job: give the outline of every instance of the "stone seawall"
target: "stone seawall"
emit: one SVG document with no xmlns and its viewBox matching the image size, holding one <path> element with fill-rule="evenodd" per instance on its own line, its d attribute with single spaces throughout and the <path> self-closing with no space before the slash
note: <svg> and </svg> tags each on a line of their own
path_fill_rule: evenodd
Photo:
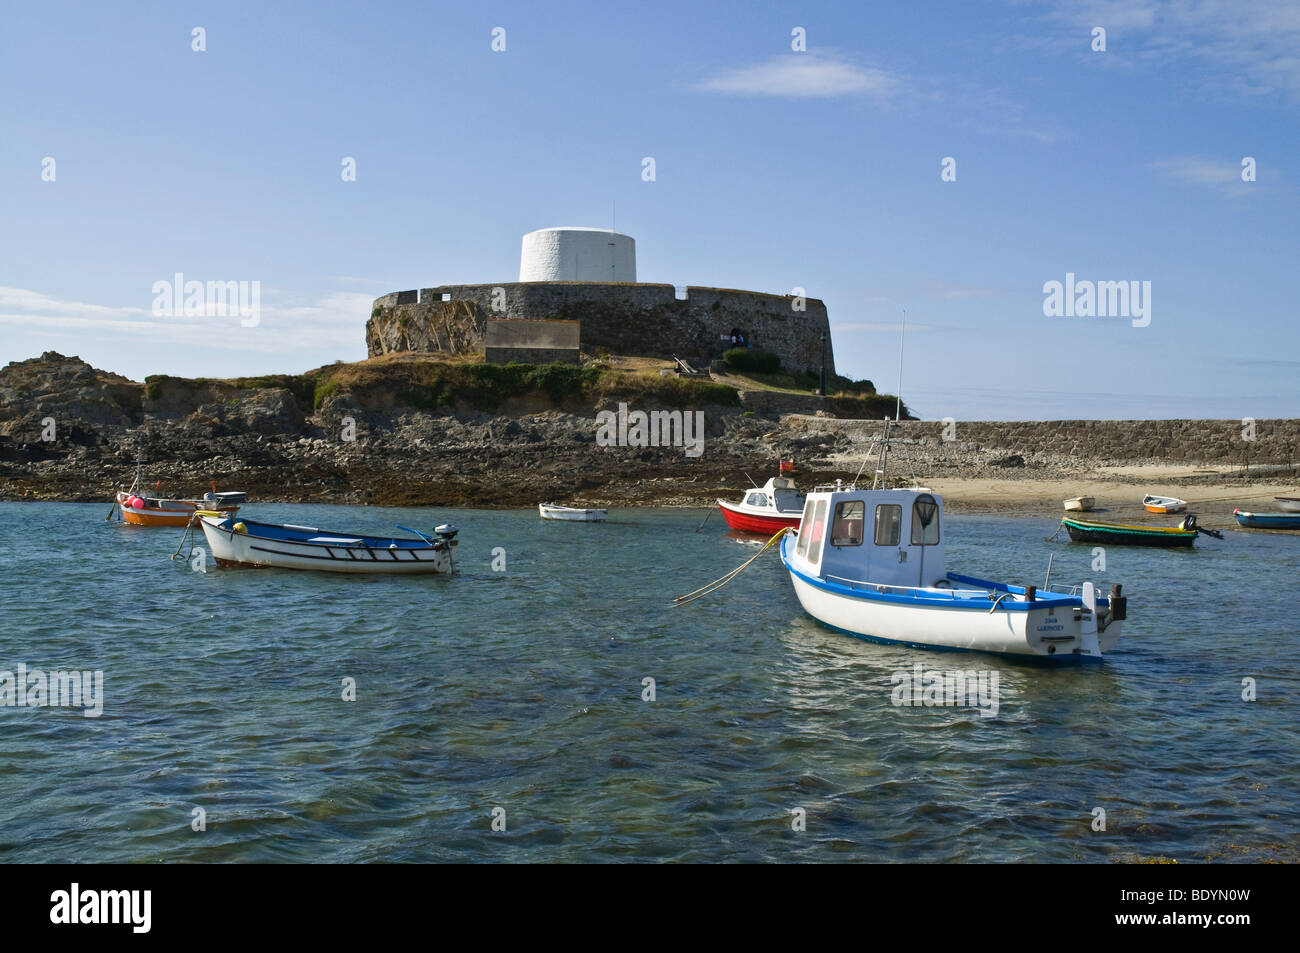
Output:
<svg viewBox="0 0 1300 953">
<path fill-rule="evenodd" d="M 683 300 L 672 285 L 633 283 L 529 282 L 491 285 L 452 285 L 389 294 L 376 299 L 367 326 L 367 346 L 371 357 L 406 350 L 433 350 L 446 338 L 447 313 L 453 308 L 476 324 L 480 340 L 488 318 L 564 319 L 581 321 L 583 350 L 670 358 L 677 355 L 707 364 L 730 345 L 724 340 L 733 328 L 743 328 L 753 346 L 777 354 L 789 371 L 820 371 L 822 359 L 822 335 L 826 336 L 827 374 L 835 374 L 827 310 L 820 300 L 725 289 L 689 287 Z M 467 343 L 474 335 L 461 334 Z"/>
<path fill-rule="evenodd" d="M 1214 466 L 1294 465 L 1300 461 L 1300 419 L 1260 419 L 1254 421 L 1253 431 L 1240 420 L 1088 420 L 1029 422 L 966 422 L 905 421 L 893 426 L 893 434 L 904 447 L 909 444 L 928 460 L 939 463 L 976 453 L 1006 453 L 1006 467 L 1019 466 L 1014 457 L 1028 463 L 1040 458 L 1073 459 L 1097 465 L 1130 465 L 1156 462 Z M 881 422 L 805 417 L 802 424 L 810 430 L 842 433 L 862 445 L 881 433 Z"/>
</svg>

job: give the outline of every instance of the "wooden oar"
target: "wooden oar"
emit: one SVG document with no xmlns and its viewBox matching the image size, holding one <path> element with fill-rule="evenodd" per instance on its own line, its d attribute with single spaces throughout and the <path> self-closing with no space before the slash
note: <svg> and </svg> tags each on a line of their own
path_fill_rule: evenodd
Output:
<svg viewBox="0 0 1300 953">
<path fill-rule="evenodd" d="M 113 503 L 111 505 L 110 510 L 104 521 L 111 521 L 114 513 L 118 506 L 118 504 L 115 498 Z"/>
</svg>

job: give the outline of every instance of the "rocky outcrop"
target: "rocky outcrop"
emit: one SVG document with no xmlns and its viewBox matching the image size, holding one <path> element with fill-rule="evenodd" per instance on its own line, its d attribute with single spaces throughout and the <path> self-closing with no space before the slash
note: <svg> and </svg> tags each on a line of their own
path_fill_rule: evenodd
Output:
<svg viewBox="0 0 1300 953">
<path fill-rule="evenodd" d="M 142 409 L 143 386 L 119 375 L 95 369 L 81 359 L 49 351 L 37 358 L 9 364 L 0 371 L 0 434 L 18 443 L 40 442 L 57 444 L 93 440 L 95 432 L 104 427 L 128 427 L 139 421 Z"/>
<path fill-rule="evenodd" d="M 295 376 L 219 381 L 153 377 L 143 386 L 53 352 L 0 369 L 0 499 L 108 500 L 109 489 L 130 478 L 139 452 L 150 480 L 163 480 L 165 493 L 191 494 L 205 490 L 210 479 L 265 500 L 441 505 L 530 505 L 547 498 L 585 499 L 609 504 L 707 502 L 738 491 L 746 474 L 770 473 L 777 458 L 793 457 L 804 483 L 846 477 L 856 472 L 880 430 L 880 422 L 797 413 L 765 417 L 739 406 L 702 402 L 675 406 L 703 412 L 705 442 L 700 457 L 687 456 L 682 446 L 599 446 L 596 413 L 625 399 L 617 392 L 602 393 L 584 405 L 575 398 L 553 399 L 542 390 L 505 396 L 488 411 L 458 398 L 443 402 L 429 375 L 448 367 L 400 357 Z M 1162 462 L 1273 469 L 1293 480 L 1300 443 L 1300 420 L 1260 420 L 1249 429 L 1240 421 L 902 422 L 895 431 L 890 470 L 926 476 L 981 476 L 1007 480 L 1078 477 L 1105 465 Z M 44 439 L 43 419 L 56 421 L 56 439 Z"/>
</svg>

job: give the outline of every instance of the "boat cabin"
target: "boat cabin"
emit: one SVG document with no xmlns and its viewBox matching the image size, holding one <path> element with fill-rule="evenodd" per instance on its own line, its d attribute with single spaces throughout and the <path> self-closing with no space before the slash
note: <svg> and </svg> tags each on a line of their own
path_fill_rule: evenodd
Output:
<svg viewBox="0 0 1300 953">
<path fill-rule="evenodd" d="M 770 509 L 780 512 L 789 513 L 800 512 L 804 502 L 804 497 L 798 493 L 793 479 L 785 477 L 773 477 L 768 480 L 761 489 L 753 489 L 746 494 L 742 505 L 756 509 Z"/>
<path fill-rule="evenodd" d="M 942 499 L 924 488 L 869 490 L 847 488 L 818 488 L 807 495 L 801 525 L 790 558 L 793 567 L 811 576 L 842 583 L 861 582 L 911 588 L 948 587 L 942 535 Z"/>
</svg>

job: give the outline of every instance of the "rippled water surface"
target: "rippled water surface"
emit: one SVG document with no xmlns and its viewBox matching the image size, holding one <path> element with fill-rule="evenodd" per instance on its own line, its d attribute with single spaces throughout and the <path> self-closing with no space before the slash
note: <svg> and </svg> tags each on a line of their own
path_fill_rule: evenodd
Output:
<svg viewBox="0 0 1300 953">
<path fill-rule="evenodd" d="M 102 522 L 108 505 L 0 504 L 1 668 L 103 670 L 106 706 L 97 720 L 70 709 L 0 707 L 0 859 L 7 861 L 571 861 L 644 860 L 1099 861 L 1168 857 L 1186 860 L 1297 859 L 1300 657 L 1295 609 L 1300 537 L 1231 533 L 1186 552 L 1111 549 L 1106 573 L 1091 572 L 1092 547 L 1046 542 L 1053 520 L 950 515 L 949 568 L 1037 584 L 1055 551 L 1054 581 L 1122 581 L 1131 600 L 1123 637 L 1104 665 L 1057 668 L 1013 664 L 997 657 L 875 645 L 825 629 L 803 614 L 773 552 L 719 593 L 681 609 L 665 605 L 746 560 L 758 546 L 725 534 L 716 516 L 697 534 L 704 511 L 614 510 L 606 525 L 542 522 L 535 513 L 274 505 L 247 507 L 249 517 L 387 534 L 399 523 L 424 529 L 450 519 L 462 528 L 457 576 L 392 578 L 212 568 L 205 575 L 169 558 L 182 533 Z M 996 669 L 1002 694 L 996 718 L 974 709 L 894 707 L 891 674 L 920 662 L 928 669 Z M 1244 677 L 1257 679 L 1258 701 L 1241 701 Z M 341 700 L 343 678 L 356 679 L 357 701 Z M 505 832 L 491 830 L 493 808 L 505 809 Z M 795 808 L 806 810 L 807 831 L 791 830 Z M 205 809 L 207 830 L 191 830 L 194 808 Z M 492 571 L 494 548 L 504 549 L 506 572 Z M 644 678 L 655 678 L 655 701 L 642 701 Z M 1106 831 L 1092 830 L 1097 807 L 1106 810 Z"/>
</svg>

